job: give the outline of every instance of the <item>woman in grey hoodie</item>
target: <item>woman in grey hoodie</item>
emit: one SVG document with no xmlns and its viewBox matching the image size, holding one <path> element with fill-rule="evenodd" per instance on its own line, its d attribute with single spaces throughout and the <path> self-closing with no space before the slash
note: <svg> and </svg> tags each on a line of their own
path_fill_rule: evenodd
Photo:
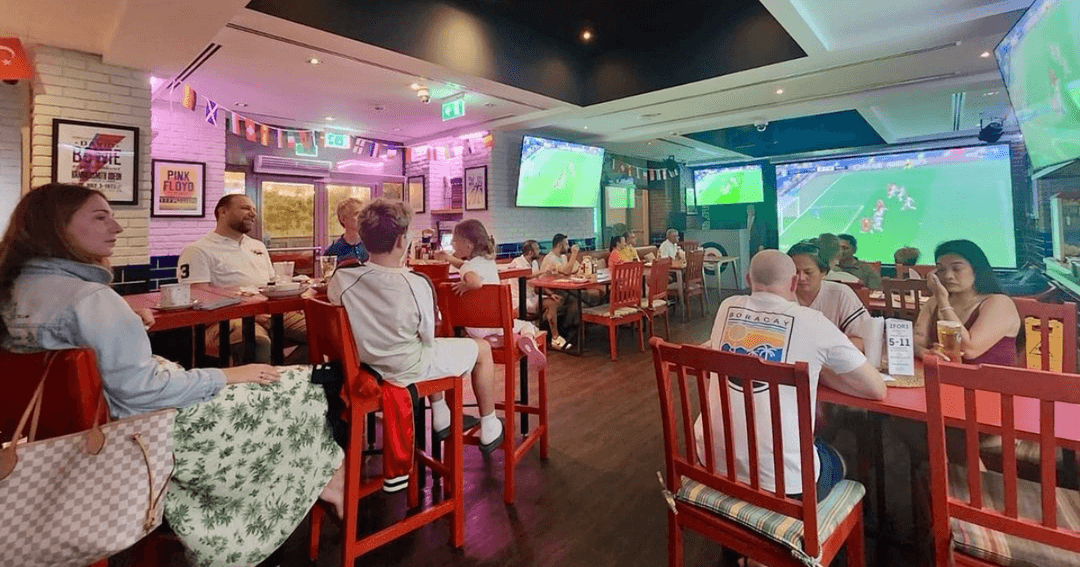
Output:
<svg viewBox="0 0 1080 567">
<path fill-rule="evenodd" d="M 276 368 L 259 364 L 222 369 L 187 369 L 152 355 L 146 330 L 154 321 L 151 313 L 135 313 L 109 285 L 113 276 L 108 262 L 122 230 L 103 194 L 79 185 L 49 184 L 32 190 L 18 203 L 0 246 L 0 346 L 12 352 L 23 352 L 87 347 L 94 350 L 111 416 L 121 418 L 162 408 L 179 408 L 172 434 L 176 468 L 166 501 L 166 516 L 198 565 L 258 564 L 290 535 L 318 496 L 340 506 L 343 477 L 339 471 L 343 455 L 325 427 L 326 400 L 320 387 L 310 384 L 310 366 Z"/>
</svg>

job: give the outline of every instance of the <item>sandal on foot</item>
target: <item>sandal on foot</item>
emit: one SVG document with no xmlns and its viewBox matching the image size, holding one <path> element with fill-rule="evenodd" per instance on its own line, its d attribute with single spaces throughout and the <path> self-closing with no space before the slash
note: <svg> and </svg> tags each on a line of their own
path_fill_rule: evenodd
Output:
<svg viewBox="0 0 1080 567">
<path fill-rule="evenodd" d="M 557 350 L 566 351 L 570 350 L 573 346 L 562 336 L 551 339 L 551 347 Z"/>
<path fill-rule="evenodd" d="M 462 423 L 462 427 L 463 431 L 467 431 L 479 425 L 480 423 L 480 419 L 474 416 L 467 414 L 463 416 Z M 449 426 L 440 430 L 433 430 L 433 438 L 437 441 L 445 441 L 450 435 L 450 428 Z"/>
</svg>

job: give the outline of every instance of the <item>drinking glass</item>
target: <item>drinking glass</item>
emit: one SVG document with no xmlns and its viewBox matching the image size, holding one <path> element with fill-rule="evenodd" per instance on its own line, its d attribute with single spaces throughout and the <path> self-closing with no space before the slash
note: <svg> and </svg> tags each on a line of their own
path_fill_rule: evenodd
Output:
<svg viewBox="0 0 1080 567">
<path fill-rule="evenodd" d="M 961 356 L 962 356 L 960 345 L 961 339 L 960 333 L 962 326 L 960 322 L 948 320 L 937 320 L 937 326 L 938 342 L 942 344 L 942 349 L 952 362 L 962 362 Z"/>
<path fill-rule="evenodd" d="M 320 256 L 319 260 L 320 266 L 320 275 L 323 280 L 328 280 L 336 269 L 337 260 L 338 260 L 337 256 Z"/>
</svg>

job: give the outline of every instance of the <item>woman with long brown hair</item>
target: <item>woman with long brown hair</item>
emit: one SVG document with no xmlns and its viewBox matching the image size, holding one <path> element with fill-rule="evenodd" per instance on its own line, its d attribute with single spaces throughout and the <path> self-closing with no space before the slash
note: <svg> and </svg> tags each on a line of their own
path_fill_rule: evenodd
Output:
<svg viewBox="0 0 1080 567">
<path fill-rule="evenodd" d="M 146 330 L 153 316 L 139 317 L 109 285 L 113 277 L 108 261 L 123 230 L 102 193 L 76 185 L 50 184 L 32 190 L 18 203 L 0 246 L 0 346 L 12 352 L 24 352 L 89 347 L 95 352 L 110 415 L 121 418 L 162 408 L 179 408 L 172 435 L 176 466 L 164 513 L 199 565 L 230 565 L 260 562 L 277 548 L 299 524 L 318 495 L 340 506 L 339 471 L 342 455 L 325 425 L 326 402 L 320 388 L 310 383 L 310 367 L 274 367 L 259 364 L 223 369 L 185 369 L 152 355 Z"/>
</svg>

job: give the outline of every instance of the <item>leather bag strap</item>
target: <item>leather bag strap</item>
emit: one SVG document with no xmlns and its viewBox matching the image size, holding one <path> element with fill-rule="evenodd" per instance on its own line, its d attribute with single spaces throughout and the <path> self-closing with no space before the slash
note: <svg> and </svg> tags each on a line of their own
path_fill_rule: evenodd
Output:
<svg viewBox="0 0 1080 567">
<path fill-rule="evenodd" d="M 28 420 L 32 414 L 31 427 L 28 438 L 31 443 L 35 440 L 40 409 L 42 402 L 45 383 L 56 357 L 56 352 L 49 352 L 46 356 L 46 362 L 42 377 L 31 398 L 29 403 L 20 420 L 9 445 L 0 451 L 0 480 L 4 479 L 11 474 L 17 462 L 17 446 Z"/>
</svg>

